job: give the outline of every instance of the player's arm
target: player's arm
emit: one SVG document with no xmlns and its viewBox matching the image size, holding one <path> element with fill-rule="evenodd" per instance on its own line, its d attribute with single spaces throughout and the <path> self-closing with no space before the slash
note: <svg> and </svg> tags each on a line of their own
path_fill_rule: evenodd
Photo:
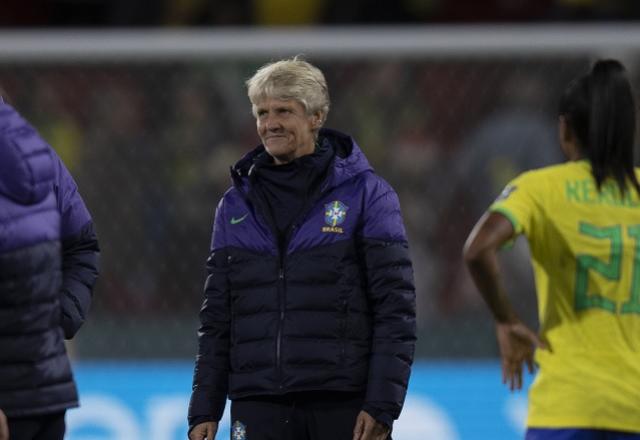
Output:
<svg viewBox="0 0 640 440">
<path fill-rule="evenodd" d="M 465 262 L 477 287 L 489 308 L 496 322 L 496 331 L 502 362 L 503 383 L 508 383 L 511 390 L 522 388 L 522 367 L 525 362 L 532 373 L 534 348 L 544 346 L 535 333 L 519 320 L 512 307 L 500 272 L 500 267 L 498 259 L 498 252 L 501 247 L 514 238 L 515 231 L 512 223 L 503 215 L 497 212 L 487 212 L 480 219 L 471 232 L 465 244 L 463 253 Z"/>
<path fill-rule="evenodd" d="M 510 304 L 504 284 L 501 277 L 497 254 L 501 247 L 513 238 L 515 232 L 512 224 L 503 214 L 487 212 L 483 215 L 472 230 L 465 244 L 463 253 L 465 262 L 472 276 L 474 281 L 495 319 L 499 323 L 504 323 L 513 320 L 515 316 Z"/>
</svg>

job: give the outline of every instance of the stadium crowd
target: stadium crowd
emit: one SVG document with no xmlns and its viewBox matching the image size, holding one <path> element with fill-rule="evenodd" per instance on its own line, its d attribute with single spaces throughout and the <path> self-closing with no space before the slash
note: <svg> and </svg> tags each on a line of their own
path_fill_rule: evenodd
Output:
<svg viewBox="0 0 640 440">
<path fill-rule="evenodd" d="M 0 72 L 3 94 L 29 117 L 64 160 L 78 182 L 95 221 L 102 242 L 103 267 L 95 298 L 94 319 L 80 336 L 76 348 L 80 356 L 99 357 L 108 349 L 111 356 L 191 356 L 195 311 L 199 306 L 214 205 L 230 182 L 229 167 L 237 157 L 259 142 L 241 83 L 259 62 L 223 60 L 195 63 L 155 63 L 115 62 L 107 66 L 48 64 L 36 66 L 17 63 Z M 557 92 L 571 75 L 589 63 L 586 58 L 563 59 L 458 61 L 454 60 L 336 61 L 320 63 L 332 88 L 332 108 L 327 125 L 350 133 L 358 139 L 378 173 L 395 186 L 400 198 L 416 270 L 419 330 L 431 337 L 419 339 L 418 356 L 488 356 L 495 353 L 492 331 L 486 324 L 486 313 L 462 265 L 460 250 L 466 233 L 507 181 L 523 170 L 557 161 L 559 155 L 552 116 Z M 515 267 L 513 286 L 532 285 L 525 247 L 519 243 L 505 258 Z M 535 321 L 534 294 L 531 288 L 517 291 L 524 318 Z M 173 328 L 166 340 L 150 343 L 157 328 Z"/>
</svg>

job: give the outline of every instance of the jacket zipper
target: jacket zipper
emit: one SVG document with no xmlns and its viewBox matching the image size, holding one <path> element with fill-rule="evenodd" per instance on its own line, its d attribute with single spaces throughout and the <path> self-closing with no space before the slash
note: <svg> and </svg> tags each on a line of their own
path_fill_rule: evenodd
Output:
<svg viewBox="0 0 640 440">
<path fill-rule="evenodd" d="M 263 200 L 253 191 L 244 192 L 240 191 L 250 203 L 254 204 L 262 214 L 270 228 L 277 244 L 279 265 L 278 272 L 278 289 L 279 315 L 278 326 L 276 336 L 276 368 L 278 387 L 279 391 L 283 389 L 282 376 L 282 358 L 281 354 L 282 338 L 282 331 L 285 316 L 286 284 L 285 262 L 287 250 L 291 239 L 300 222 L 304 219 L 320 197 L 328 189 L 328 183 L 333 170 L 329 167 L 328 175 L 320 185 L 314 194 L 310 194 L 307 198 L 306 203 L 298 216 L 287 230 L 282 241 L 279 240 L 279 236 L 275 222 L 271 213 L 268 208 L 263 204 Z"/>
<path fill-rule="evenodd" d="M 277 374 L 278 388 L 283 389 L 282 378 L 281 346 L 282 332 L 285 314 L 284 298 L 285 278 L 284 269 L 281 260 L 281 265 L 279 269 L 278 282 L 279 318 L 276 339 L 276 362 Z"/>
<path fill-rule="evenodd" d="M 278 384 L 278 389 L 283 389 L 282 378 L 282 358 L 281 354 L 282 338 L 282 330 L 284 325 L 286 294 L 286 254 L 289 243 L 297 227 L 297 223 L 292 223 L 292 225 L 288 228 L 283 239 L 278 245 L 279 253 L 278 294 L 279 306 L 279 316 L 276 340 L 276 361 Z M 277 231 L 275 231 L 277 237 Z M 276 229 L 274 225 L 274 230 Z"/>
<path fill-rule="evenodd" d="M 259 209 L 271 230 L 276 242 L 278 253 L 278 261 L 279 263 L 278 270 L 277 291 L 279 312 L 278 324 L 276 334 L 276 372 L 278 387 L 279 391 L 283 389 L 282 378 L 282 357 L 281 353 L 282 341 L 282 332 L 285 315 L 285 304 L 286 294 L 285 289 L 286 285 L 285 270 L 285 257 L 289 242 L 293 232 L 297 228 L 293 223 L 286 232 L 285 237 L 281 240 L 273 217 L 268 207 L 264 205 L 263 200 L 253 192 L 247 198 Z"/>
</svg>

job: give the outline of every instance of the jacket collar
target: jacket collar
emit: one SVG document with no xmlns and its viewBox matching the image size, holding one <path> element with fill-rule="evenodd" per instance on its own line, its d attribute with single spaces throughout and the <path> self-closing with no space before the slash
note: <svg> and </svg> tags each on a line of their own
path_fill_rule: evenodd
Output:
<svg viewBox="0 0 640 440">
<path fill-rule="evenodd" d="M 373 170 L 366 157 L 353 138 L 336 130 L 324 128 L 319 131 L 319 141 L 329 143 L 336 153 L 333 160 L 328 177 L 322 186 L 321 191 L 326 191 L 337 186 L 359 174 L 364 172 Z M 231 169 L 231 174 L 234 185 L 239 189 L 245 191 L 249 183 L 248 179 L 252 172 L 255 166 L 254 162 L 256 157 L 265 152 L 264 146 L 260 144 L 242 157 Z"/>
</svg>

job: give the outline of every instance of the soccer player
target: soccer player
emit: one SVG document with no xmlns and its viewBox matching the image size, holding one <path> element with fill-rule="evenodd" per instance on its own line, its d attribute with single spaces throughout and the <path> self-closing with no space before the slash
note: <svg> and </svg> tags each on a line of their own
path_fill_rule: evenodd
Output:
<svg viewBox="0 0 640 440">
<path fill-rule="evenodd" d="M 561 147 L 569 162 L 523 173 L 511 182 L 474 227 L 465 245 L 464 257 L 475 282 L 494 316 L 502 364 L 503 381 L 513 390 L 521 388 L 524 364 L 533 373 L 534 359 L 540 369 L 530 389 L 526 440 L 640 440 L 640 187 L 634 164 L 635 106 L 632 91 L 623 66 L 616 60 L 603 60 L 596 63 L 590 71 L 571 82 L 562 96 L 559 107 L 559 134 Z M 537 289 L 540 327 L 538 335 L 525 325 L 515 314 L 507 297 L 496 255 L 499 249 L 522 234 L 529 242 Z"/>
<path fill-rule="evenodd" d="M 329 440 L 388 440 L 394 419 L 399 416 L 406 393 L 415 344 L 415 297 L 412 266 L 396 191 L 374 173 L 361 149 L 350 136 L 323 127 L 329 108 L 328 88 L 322 71 L 298 57 L 271 63 L 261 67 L 247 83 L 261 145 L 246 154 L 232 169 L 233 187 L 222 197 L 215 216 L 199 339 L 189 416 L 190 440 L 214 439 L 227 397 L 231 398 L 232 436 L 233 440 Z"/>
</svg>

